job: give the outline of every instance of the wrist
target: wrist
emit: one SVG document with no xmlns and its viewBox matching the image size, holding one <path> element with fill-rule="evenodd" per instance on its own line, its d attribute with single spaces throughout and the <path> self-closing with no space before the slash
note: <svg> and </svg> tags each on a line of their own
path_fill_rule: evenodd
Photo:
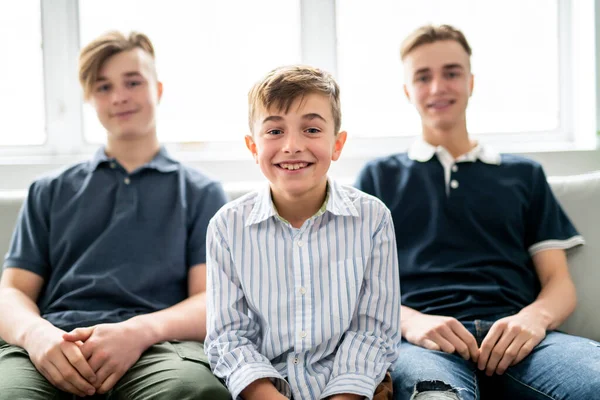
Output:
<svg viewBox="0 0 600 400">
<path fill-rule="evenodd" d="M 17 336 L 17 341 L 16 345 L 23 348 L 27 351 L 32 346 L 32 342 L 44 336 L 51 330 L 57 331 L 58 336 L 65 332 L 56 327 L 46 320 L 40 317 L 39 320 L 34 321 L 24 328 L 20 335 Z"/>
<path fill-rule="evenodd" d="M 551 329 L 554 321 L 553 317 L 551 313 L 544 309 L 536 309 L 533 307 L 527 307 L 522 309 L 519 313 L 529 320 L 533 319 L 538 321 L 541 326 L 546 330 Z"/>
<path fill-rule="evenodd" d="M 268 378 L 263 378 L 257 380 L 253 382 L 244 389 L 241 393 L 242 398 L 245 400 L 258 400 L 276 396 L 281 394 L 279 392 Z"/>
<path fill-rule="evenodd" d="M 139 315 L 123 322 L 122 322 L 131 335 L 134 335 L 140 345 L 142 351 L 144 351 L 155 344 L 164 341 L 160 336 L 158 330 L 149 318 L 145 315 Z"/>
</svg>

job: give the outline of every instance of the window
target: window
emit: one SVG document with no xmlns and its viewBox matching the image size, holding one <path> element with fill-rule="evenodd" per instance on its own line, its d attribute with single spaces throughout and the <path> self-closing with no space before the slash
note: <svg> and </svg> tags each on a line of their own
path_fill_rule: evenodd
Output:
<svg viewBox="0 0 600 400">
<path fill-rule="evenodd" d="M 0 2 L 0 53 L 2 57 L 0 64 L 0 114 L 2 115 L 0 131 L 0 146 L 41 145 L 46 141 L 45 124 L 44 89 L 40 1 L 24 1 L 12 2 Z"/>
<path fill-rule="evenodd" d="M 414 29 L 428 23 L 453 25 L 464 32 L 472 48 L 472 70 L 475 76 L 475 84 L 468 111 L 469 132 L 476 134 L 532 132 L 557 132 L 561 127 L 559 71 L 559 23 L 558 0 L 508 0 L 495 2 L 472 0 L 449 1 L 445 0 L 422 0 L 418 2 L 387 0 L 372 1 L 338 1 L 336 5 L 338 42 L 338 75 L 343 95 L 345 128 L 358 136 L 393 136 L 418 134 L 421 130 L 419 117 L 413 106 L 406 100 L 403 90 L 403 73 L 399 55 L 401 41 Z"/>
<path fill-rule="evenodd" d="M 160 140 L 164 142 L 223 141 L 234 140 L 243 145 L 243 136 L 248 132 L 247 115 L 247 93 L 254 82 L 268 71 L 280 65 L 301 62 L 299 1 L 280 0 L 182 1 L 147 0 L 143 2 L 128 0 L 88 0 L 79 2 L 80 26 L 80 40 L 83 45 L 108 30 L 115 29 L 125 32 L 136 30 L 148 34 L 155 47 L 158 75 L 165 88 L 157 119 L 160 125 L 158 131 Z M 84 124 L 85 138 L 91 142 L 104 142 L 105 134 L 91 107 L 87 105 L 84 109 Z"/>
</svg>

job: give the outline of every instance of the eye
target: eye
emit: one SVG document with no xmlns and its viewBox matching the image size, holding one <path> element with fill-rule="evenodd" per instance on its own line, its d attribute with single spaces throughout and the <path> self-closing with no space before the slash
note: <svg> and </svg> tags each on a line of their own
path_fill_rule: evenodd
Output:
<svg viewBox="0 0 600 400">
<path fill-rule="evenodd" d="M 284 132 L 283 131 L 278 129 L 270 129 L 272 130 L 268 130 L 266 133 L 269 135 L 275 136 L 280 135 Z"/>
<path fill-rule="evenodd" d="M 317 134 L 321 132 L 321 130 L 317 128 L 309 128 L 304 131 L 311 134 Z"/>
<path fill-rule="evenodd" d="M 420 83 L 427 83 L 430 79 L 431 78 L 427 75 L 421 75 L 416 78 L 416 81 Z"/>
<path fill-rule="evenodd" d="M 133 87 L 141 85 L 141 81 L 128 81 L 126 84 L 127 87 Z"/>
<path fill-rule="evenodd" d="M 105 92 L 109 90 L 110 88 L 110 84 L 103 84 L 97 87 L 96 88 L 96 92 Z"/>
<path fill-rule="evenodd" d="M 456 71 L 451 71 L 446 74 L 447 78 L 452 79 L 456 78 L 460 76 L 460 73 Z"/>
</svg>

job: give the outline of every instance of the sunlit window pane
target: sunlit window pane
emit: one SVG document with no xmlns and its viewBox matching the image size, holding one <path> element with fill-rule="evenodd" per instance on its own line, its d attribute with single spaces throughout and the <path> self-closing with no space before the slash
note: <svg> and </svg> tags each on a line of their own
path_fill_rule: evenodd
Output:
<svg viewBox="0 0 600 400">
<path fill-rule="evenodd" d="M 147 34 L 155 46 L 158 74 L 164 85 L 164 92 L 158 115 L 158 135 L 163 142 L 178 142 L 240 140 L 248 132 L 247 115 L 247 93 L 251 86 L 267 72 L 280 65 L 300 62 L 300 14 L 299 1 L 281 0 L 180 1 L 149 0 L 143 1 L 121 0 L 87 0 L 79 2 L 82 46 L 107 30 L 117 29 L 126 32 L 136 30 Z M 84 111 L 85 138 L 91 142 L 102 142 L 106 133 L 99 124 L 91 106 L 85 106 Z"/>
<path fill-rule="evenodd" d="M 2 127 L 0 129 L 0 146 L 33 145 L 41 145 L 46 141 L 43 75 L 43 64 L 40 14 L 40 1 L 2 1 L 0 5 L 0 71 L 0 111 Z"/>
<path fill-rule="evenodd" d="M 347 1 L 341 0 L 336 3 L 338 37 L 338 70 L 343 99 L 344 127 L 354 135 L 367 137 L 418 134 L 421 130 L 418 114 L 405 98 L 403 91 L 403 73 L 399 55 L 400 43 L 411 31 L 426 23 L 451 24 L 464 32 L 473 50 L 472 69 L 475 76 L 475 89 L 469 105 L 468 119 L 470 133 L 488 133 L 550 131 L 559 129 L 558 5 L 556 0 L 509 0 L 492 2 L 477 0 L 428 0 L 412 1 L 378 0 Z"/>
</svg>

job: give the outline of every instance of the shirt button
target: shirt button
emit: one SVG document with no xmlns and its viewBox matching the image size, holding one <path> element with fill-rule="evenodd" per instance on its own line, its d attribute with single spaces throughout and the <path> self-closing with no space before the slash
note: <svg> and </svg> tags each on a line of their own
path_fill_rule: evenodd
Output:
<svg viewBox="0 0 600 400">
<path fill-rule="evenodd" d="M 303 331 L 300 333 L 300 337 L 302 338 L 306 338 L 307 334 L 305 331 Z"/>
<path fill-rule="evenodd" d="M 302 241 L 298 241 L 297 244 L 300 248 L 301 247 L 303 246 L 303 242 Z"/>
<path fill-rule="evenodd" d="M 299 290 L 299 293 L 302 295 L 306 294 L 306 289 L 303 287 L 302 286 Z"/>
<path fill-rule="evenodd" d="M 125 179 L 124 177 L 124 182 L 127 186 L 128 185 L 130 184 L 130 179 L 127 177 Z"/>
<path fill-rule="evenodd" d="M 458 167 L 457 165 L 453 165 L 452 168 L 452 172 L 456 172 L 458 171 Z"/>
<path fill-rule="evenodd" d="M 299 362 L 298 358 L 294 358 L 293 361 L 294 364 L 298 364 Z"/>
<path fill-rule="evenodd" d="M 454 180 L 453 179 L 450 183 L 451 188 L 454 189 L 458 188 L 459 184 L 458 181 Z"/>
<path fill-rule="evenodd" d="M 112 168 L 112 169 L 116 168 L 116 164 L 113 162 L 110 163 L 110 168 Z"/>
</svg>

